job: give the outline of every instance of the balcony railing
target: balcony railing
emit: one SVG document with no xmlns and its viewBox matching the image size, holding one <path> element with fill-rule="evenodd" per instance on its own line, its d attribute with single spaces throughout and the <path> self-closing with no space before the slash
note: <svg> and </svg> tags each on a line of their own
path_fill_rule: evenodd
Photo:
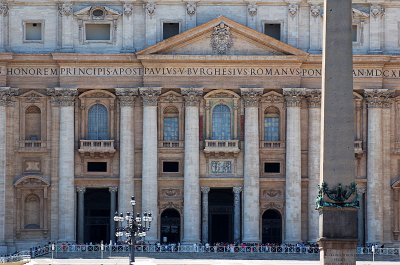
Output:
<svg viewBox="0 0 400 265">
<path fill-rule="evenodd" d="M 30 149 L 37 149 L 46 148 L 47 144 L 46 145 L 46 141 L 36 140 L 21 140 L 20 143 L 19 147 L 25 149 L 23 148 Z"/>
<path fill-rule="evenodd" d="M 239 146 L 239 140 L 205 140 L 205 147 L 204 152 L 207 153 L 237 153 L 240 151 Z"/>
<path fill-rule="evenodd" d="M 80 145 L 79 152 L 82 153 L 115 153 L 114 140 L 80 140 Z"/>
<path fill-rule="evenodd" d="M 183 141 L 160 141 L 159 143 L 159 147 L 164 148 L 182 148 L 183 146 Z"/>
<path fill-rule="evenodd" d="M 262 141 L 260 147 L 270 149 L 276 149 L 283 148 L 285 147 L 285 143 L 282 141 Z"/>
</svg>

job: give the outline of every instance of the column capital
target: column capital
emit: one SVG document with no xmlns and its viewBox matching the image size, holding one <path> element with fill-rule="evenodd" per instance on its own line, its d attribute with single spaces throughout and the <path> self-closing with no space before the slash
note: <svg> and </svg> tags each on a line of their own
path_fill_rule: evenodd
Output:
<svg viewBox="0 0 400 265">
<path fill-rule="evenodd" d="M 233 187 L 233 193 L 236 195 L 240 194 L 241 191 L 242 193 L 243 188 L 240 186 L 235 186 L 237 187 Z"/>
<path fill-rule="evenodd" d="M 60 2 L 58 5 L 58 10 L 60 15 L 63 16 L 69 16 L 73 14 L 73 7 L 72 3 L 66 2 Z"/>
<path fill-rule="evenodd" d="M 201 87 L 199 88 L 189 87 L 187 88 L 181 88 L 181 92 L 185 99 L 185 105 L 188 106 L 197 106 L 201 99 L 201 97 L 203 93 L 203 88 Z"/>
<path fill-rule="evenodd" d="M 358 194 L 362 194 L 366 193 L 367 189 L 367 187 L 363 185 L 358 184 L 357 187 L 357 192 Z"/>
<path fill-rule="evenodd" d="M 310 108 L 320 108 L 321 106 L 321 89 L 307 89 L 306 92 L 306 96 L 308 100 L 309 109 Z"/>
<path fill-rule="evenodd" d="M 78 94 L 78 92 L 77 88 L 65 88 L 57 87 L 55 88 L 48 88 L 47 90 L 47 94 L 52 97 L 51 98 L 51 102 L 55 105 L 62 106 L 74 106 L 74 102 L 75 98 Z"/>
<path fill-rule="evenodd" d="M 321 16 L 322 14 L 321 6 L 318 4 L 313 3 L 311 4 L 310 5 L 310 13 L 312 17 L 317 18 Z"/>
<path fill-rule="evenodd" d="M 0 3 L 0 16 L 7 16 L 9 12 L 9 7 L 7 2 L 3 1 L 1 2 Z"/>
<path fill-rule="evenodd" d="M 258 107 L 259 100 L 261 95 L 262 95 L 264 89 L 262 88 L 250 88 L 242 87 L 241 89 L 240 87 L 241 94 L 244 102 L 244 106 L 247 108 L 248 107 Z"/>
<path fill-rule="evenodd" d="M 115 92 L 118 97 L 120 105 L 121 106 L 133 106 L 134 104 L 135 99 L 138 94 L 138 89 L 136 88 L 115 88 Z"/>
<path fill-rule="evenodd" d="M 204 194 L 208 194 L 210 191 L 210 187 L 206 186 L 202 186 L 204 187 L 201 187 L 201 192 Z"/>
<path fill-rule="evenodd" d="M 390 107 L 391 102 L 391 98 L 394 94 L 394 90 L 388 89 L 364 89 L 364 95 L 367 102 L 368 109 L 369 108 L 385 108 Z"/>
<path fill-rule="evenodd" d="M 110 187 L 109 188 L 109 192 L 117 192 L 118 191 L 118 187 L 114 186 Z"/>
<path fill-rule="evenodd" d="M 301 101 L 303 97 L 306 93 L 306 89 L 304 88 L 283 88 L 283 94 L 285 98 L 287 107 L 300 107 Z"/>
<path fill-rule="evenodd" d="M 19 89 L 17 88 L 4 87 L 0 87 L 0 106 L 8 106 L 13 104 L 13 97 L 19 95 Z"/>
<path fill-rule="evenodd" d="M 374 3 L 375 4 L 372 4 L 370 9 L 370 13 L 372 16 L 372 17 L 376 18 L 381 17 L 385 15 L 385 9 L 383 5 Z"/>
<path fill-rule="evenodd" d="M 142 97 L 144 106 L 157 106 L 157 100 L 159 96 L 161 93 L 161 87 L 140 87 L 139 90 L 140 94 Z"/>
<path fill-rule="evenodd" d="M 86 187 L 81 186 L 77 186 L 76 189 L 77 192 L 80 193 L 85 193 L 86 189 Z"/>
</svg>

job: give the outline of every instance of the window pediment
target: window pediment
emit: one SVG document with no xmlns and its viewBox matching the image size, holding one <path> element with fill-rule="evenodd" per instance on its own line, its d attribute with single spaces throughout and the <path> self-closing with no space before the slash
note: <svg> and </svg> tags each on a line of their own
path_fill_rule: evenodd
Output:
<svg viewBox="0 0 400 265">
<path fill-rule="evenodd" d="M 120 12 L 111 8 L 104 6 L 92 6 L 81 9 L 73 14 L 79 19 L 87 21 L 89 20 L 93 21 L 106 20 L 113 20 L 118 19 L 121 14 Z"/>
<path fill-rule="evenodd" d="M 15 181 L 14 186 L 18 188 L 33 188 L 46 187 L 50 186 L 50 183 L 48 181 L 41 177 L 37 176 L 25 176 Z"/>
</svg>

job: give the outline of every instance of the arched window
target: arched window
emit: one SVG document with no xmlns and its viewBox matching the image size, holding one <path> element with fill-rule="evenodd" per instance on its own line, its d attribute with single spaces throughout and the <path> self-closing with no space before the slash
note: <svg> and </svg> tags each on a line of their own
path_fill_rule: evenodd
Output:
<svg viewBox="0 0 400 265">
<path fill-rule="evenodd" d="M 91 140 L 107 140 L 109 139 L 108 132 L 108 113 L 107 109 L 104 105 L 98 104 L 96 104 L 91 107 L 90 108 L 88 114 L 88 139 Z"/>
<path fill-rule="evenodd" d="M 179 113 L 178 109 L 172 106 L 171 106 L 164 108 L 163 117 L 163 141 L 178 141 L 179 139 Z"/>
<path fill-rule="evenodd" d="M 33 194 L 27 196 L 25 200 L 24 211 L 24 228 L 27 229 L 39 229 L 40 227 L 40 201 L 39 197 Z"/>
<path fill-rule="evenodd" d="M 212 140 L 231 140 L 231 115 L 230 108 L 227 106 L 223 104 L 218 104 L 213 108 L 212 115 Z"/>
<path fill-rule="evenodd" d="M 39 107 L 32 105 L 27 108 L 25 112 L 25 139 L 28 140 L 41 140 L 41 111 Z"/>
<path fill-rule="evenodd" d="M 264 116 L 264 141 L 280 141 L 280 120 L 279 111 L 277 108 L 271 107 L 266 109 Z"/>
</svg>

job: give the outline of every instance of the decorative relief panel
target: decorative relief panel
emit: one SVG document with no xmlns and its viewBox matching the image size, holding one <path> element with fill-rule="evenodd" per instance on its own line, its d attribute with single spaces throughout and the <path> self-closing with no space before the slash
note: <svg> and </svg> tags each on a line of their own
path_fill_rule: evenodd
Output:
<svg viewBox="0 0 400 265">
<path fill-rule="evenodd" d="M 31 159 L 26 159 L 24 162 L 23 167 L 23 171 L 27 173 L 36 173 L 41 172 L 41 161 L 36 159 L 35 160 Z"/>
<path fill-rule="evenodd" d="M 213 174 L 226 174 L 233 173 L 233 170 L 232 161 L 210 161 L 210 173 Z"/>
<path fill-rule="evenodd" d="M 183 195 L 181 189 L 175 188 L 164 188 L 162 189 L 161 190 L 161 196 L 159 196 L 163 199 L 172 200 L 177 200 L 182 199 Z"/>
<path fill-rule="evenodd" d="M 284 195 L 282 190 L 278 189 L 264 189 L 266 190 L 262 190 L 262 198 L 268 201 L 279 201 L 283 200 L 283 195 Z"/>
<path fill-rule="evenodd" d="M 233 45 L 233 41 L 232 36 L 230 29 L 231 28 L 224 23 L 222 21 L 220 24 L 214 27 L 214 30 L 211 36 L 211 46 L 213 50 L 214 53 L 223 55 L 227 53 Z"/>
</svg>

